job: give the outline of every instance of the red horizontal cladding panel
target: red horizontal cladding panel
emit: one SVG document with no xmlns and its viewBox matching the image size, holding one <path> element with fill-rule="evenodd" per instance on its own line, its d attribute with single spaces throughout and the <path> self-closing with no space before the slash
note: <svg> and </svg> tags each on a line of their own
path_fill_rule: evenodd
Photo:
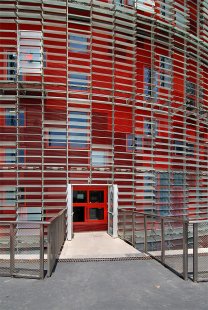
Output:
<svg viewBox="0 0 208 310">
<path fill-rule="evenodd" d="M 1 170 L 0 175 L 0 187 L 1 185 L 3 189 L 4 186 L 16 186 L 16 178 L 17 174 L 15 170 L 10 171 L 4 170 L 6 171 Z"/>
<path fill-rule="evenodd" d="M 97 92 L 97 89 L 100 94 L 101 92 L 99 91 L 103 89 L 103 93 L 106 89 L 107 94 L 109 91 L 109 90 L 113 88 L 112 79 L 109 75 L 109 77 L 103 77 L 102 75 L 98 74 L 93 74 L 93 82 L 92 84 L 94 89 L 92 90 L 95 92 Z"/>
<path fill-rule="evenodd" d="M 120 132 L 131 133 L 132 131 L 133 122 L 132 121 L 132 108 L 127 107 L 123 106 L 125 107 L 120 106 L 122 107 L 116 107 L 115 111 L 114 128 L 115 132 Z M 131 104 L 132 102 L 132 101 L 127 99 L 126 101 L 127 105 L 128 103 Z"/>
<path fill-rule="evenodd" d="M 66 99 L 62 93 L 61 96 L 63 97 L 59 97 L 55 96 L 51 98 L 50 97 L 50 93 L 47 94 L 49 95 L 44 101 L 44 105 L 46 114 L 48 111 L 47 117 L 50 121 L 49 115 L 51 115 L 51 120 L 54 117 L 53 114 L 54 111 L 58 111 L 56 112 L 58 113 L 62 112 L 65 113 L 67 104 Z M 53 92 L 52 90 L 52 94 L 57 94 Z M 55 86 L 54 87 L 55 89 Z"/>
<path fill-rule="evenodd" d="M 107 231 L 108 225 L 109 224 L 99 224 L 101 223 L 95 224 L 84 224 L 84 225 L 82 224 L 74 223 L 74 227 L 73 228 L 74 232 L 79 232 L 96 231 Z"/>
</svg>

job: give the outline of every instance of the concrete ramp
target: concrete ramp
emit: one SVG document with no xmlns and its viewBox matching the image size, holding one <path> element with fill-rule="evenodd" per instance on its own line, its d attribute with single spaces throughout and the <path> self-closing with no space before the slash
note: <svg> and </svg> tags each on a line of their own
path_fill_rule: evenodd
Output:
<svg viewBox="0 0 208 310">
<path fill-rule="evenodd" d="M 66 241 L 63 248 L 59 259 L 77 259 L 100 258 L 109 258 L 130 257 L 134 257 L 139 256 L 143 257 L 144 255 L 133 247 L 125 242 L 119 238 L 113 238 L 106 233 L 102 231 L 100 232 L 87 232 L 75 233 L 72 241 Z"/>
</svg>

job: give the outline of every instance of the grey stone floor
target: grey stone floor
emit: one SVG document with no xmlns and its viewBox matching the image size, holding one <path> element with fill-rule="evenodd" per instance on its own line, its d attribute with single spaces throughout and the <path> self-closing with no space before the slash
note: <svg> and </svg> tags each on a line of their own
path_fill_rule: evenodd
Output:
<svg viewBox="0 0 208 310">
<path fill-rule="evenodd" d="M 204 283 L 196 284 L 190 281 L 186 282 L 153 260 L 139 261 L 94 262 L 76 263 L 59 263 L 54 274 L 51 278 L 42 280 L 22 279 L 0 278 L 0 310 L 52 310 L 56 309 L 69 310 L 155 310 L 167 309 L 176 310 L 191 310 L 208 309 L 208 283 Z"/>
<path fill-rule="evenodd" d="M 96 258 L 94 257 L 101 258 L 115 257 L 138 256 L 146 256 L 141 253 L 133 247 L 128 244 L 119 238 L 113 238 L 104 231 L 98 231 L 96 232 L 83 232 L 74 234 L 74 238 L 70 241 L 65 241 L 60 257 L 60 259 L 75 258 Z"/>
</svg>

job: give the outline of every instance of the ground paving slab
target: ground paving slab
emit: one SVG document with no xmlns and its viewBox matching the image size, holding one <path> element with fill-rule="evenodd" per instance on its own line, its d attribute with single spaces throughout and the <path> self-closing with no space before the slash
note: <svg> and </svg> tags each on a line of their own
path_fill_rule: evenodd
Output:
<svg viewBox="0 0 208 310">
<path fill-rule="evenodd" d="M 44 280 L 5 278 L 1 278 L 0 285 L 0 310 L 67 310 L 159 310 L 163 309 L 174 310 L 208 310 L 208 283 L 195 283 L 183 280 L 154 260 L 139 260 L 129 261 L 125 261 L 115 261 L 67 263 L 58 263 L 55 271 L 51 278 L 45 278 Z"/>
<path fill-rule="evenodd" d="M 70 259 L 107 258 L 119 257 L 146 256 L 142 253 L 119 238 L 113 238 L 104 231 L 98 231 L 96 232 L 83 232 L 74 234 L 74 238 L 70 241 L 65 241 L 61 254 L 59 258 L 62 259 Z"/>
</svg>

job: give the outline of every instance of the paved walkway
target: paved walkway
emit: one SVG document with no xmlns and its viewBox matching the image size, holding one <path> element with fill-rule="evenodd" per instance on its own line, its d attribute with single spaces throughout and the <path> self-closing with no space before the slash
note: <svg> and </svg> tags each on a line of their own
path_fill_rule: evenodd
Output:
<svg viewBox="0 0 208 310">
<path fill-rule="evenodd" d="M 25 279 L 3 278 L 0 279 L 0 309 L 5 310 L 104 310 L 208 310 L 208 283 L 204 283 L 196 284 L 190 281 L 184 281 L 154 260 L 135 260 L 133 261 L 126 261 L 74 263 L 58 263 L 57 268 L 51 278 L 40 280 Z"/>
<path fill-rule="evenodd" d="M 75 233 L 74 238 L 70 241 L 66 241 L 63 248 L 62 252 L 59 259 L 65 259 L 88 258 L 107 258 L 117 257 L 140 256 L 145 256 L 133 247 L 128 244 L 122 240 L 118 238 L 113 238 L 105 232 L 83 232 L 81 233 Z"/>
</svg>

